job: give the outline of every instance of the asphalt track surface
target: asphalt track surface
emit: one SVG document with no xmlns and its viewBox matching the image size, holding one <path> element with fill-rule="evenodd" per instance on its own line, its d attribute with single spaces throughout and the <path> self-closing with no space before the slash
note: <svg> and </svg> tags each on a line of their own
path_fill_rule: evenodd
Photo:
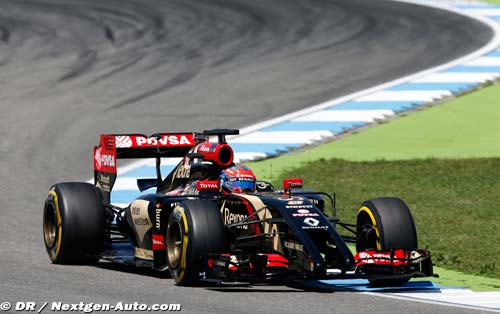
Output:
<svg viewBox="0 0 500 314">
<path fill-rule="evenodd" d="M 62 181 L 85 181 L 92 176 L 92 145 L 97 144 L 99 134 L 105 132 L 132 132 L 151 133 L 159 131 L 198 130 L 216 127 L 243 127 L 436 65 L 468 53 L 487 42 L 492 33 L 485 26 L 460 16 L 407 4 L 368 0 L 251 0 L 202 1 L 172 0 L 87 0 L 0 0 L 0 263 L 0 301 L 44 301 L 111 303 L 118 301 L 148 303 L 182 303 L 184 313 L 353 313 L 402 313 L 466 313 L 470 310 L 387 299 L 350 292 L 319 293 L 278 286 L 223 290 L 199 288 L 193 289 L 174 286 L 173 280 L 117 267 L 58 266 L 50 263 L 43 246 L 41 222 L 43 201 L 50 185 Z"/>
</svg>

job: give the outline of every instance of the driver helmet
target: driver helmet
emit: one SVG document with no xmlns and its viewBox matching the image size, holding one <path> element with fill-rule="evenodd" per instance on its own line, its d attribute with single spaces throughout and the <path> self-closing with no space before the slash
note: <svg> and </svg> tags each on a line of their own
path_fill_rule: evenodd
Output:
<svg viewBox="0 0 500 314">
<path fill-rule="evenodd" d="M 256 183 L 256 177 L 250 168 L 243 165 L 234 165 L 222 171 L 220 178 L 221 182 L 221 186 L 226 190 L 237 193 L 246 192 L 254 192 Z"/>
</svg>

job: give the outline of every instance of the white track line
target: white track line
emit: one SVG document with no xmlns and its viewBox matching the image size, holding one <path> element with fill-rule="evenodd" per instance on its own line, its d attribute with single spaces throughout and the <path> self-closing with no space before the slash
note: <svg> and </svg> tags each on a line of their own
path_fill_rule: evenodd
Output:
<svg viewBox="0 0 500 314">
<path fill-rule="evenodd" d="M 500 57 L 482 57 L 477 59 L 476 59 L 466 63 L 463 65 L 472 66 L 500 66 Z"/>
<path fill-rule="evenodd" d="M 484 8 L 480 8 L 482 9 L 468 9 L 468 11 L 472 12 L 472 13 L 484 16 L 500 16 L 500 9 Z"/>
<path fill-rule="evenodd" d="M 452 82 L 457 83 L 478 83 L 483 82 L 488 80 L 492 80 L 499 77 L 500 73 L 480 73 L 458 72 L 454 73 L 448 72 L 446 73 L 436 73 L 429 75 L 425 77 L 412 80 L 412 82 L 440 83 L 448 83 Z"/>
<path fill-rule="evenodd" d="M 500 24 L 493 21 L 488 18 L 479 16 L 457 9 L 434 3 L 422 3 L 421 1 L 405 0 L 393 0 L 395 1 L 427 6 L 436 8 L 451 12 L 477 20 L 487 25 L 494 31 L 494 35 L 490 42 L 479 49 L 467 55 L 438 66 L 427 69 L 423 71 L 385 83 L 345 96 L 332 100 L 301 110 L 273 119 L 252 125 L 241 129 L 239 134 L 243 135 L 293 119 L 333 106 L 365 96 L 400 84 L 414 80 L 422 79 L 427 82 L 428 81 L 423 78 L 435 73 L 473 60 L 499 47 L 500 45 Z"/>
<path fill-rule="evenodd" d="M 383 119 L 394 114 L 393 110 L 382 109 L 384 110 L 324 110 L 316 112 L 306 115 L 300 117 L 292 120 L 294 122 L 373 122 L 377 119 Z"/>
<path fill-rule="evenodd" d="M 363 292 L 363 294 L 380 297 L 407 301 L 418 302 L 428 304 L 440 305 L 445 306 L 460 308 L 473 310 L 480 311 L 484 311 L 496 313 L 500 313 L 500 310 L 492 308 L 475 306 L 446 302 L 447 301 L 426 300 L 418 298 L 409 297 L 400 295 L 387 293 L 367 292 Z"/>
<path fill-rule="evenodd" d="M 248 143 L 271 144 L 277 143 L 284 144 L 308 144 L 317 141 L 321 140 L 326 137 L 330 137 L 333 136 L 333 133 L 329 131 L 278 131 L 272 132 L 272 136 L 271 138 L 269 132 L 255 132 L 234 138 L 230 143 Z"/>
<path fill-rule="evenodd" d="M 450 91 L 446 90 L 426 91 L 387 91 L 383 90 L 372 94 L 357 98 L 356 101 L 416 101 L 431 102 L 437 99 L 453 95 Z"/>
</svg>

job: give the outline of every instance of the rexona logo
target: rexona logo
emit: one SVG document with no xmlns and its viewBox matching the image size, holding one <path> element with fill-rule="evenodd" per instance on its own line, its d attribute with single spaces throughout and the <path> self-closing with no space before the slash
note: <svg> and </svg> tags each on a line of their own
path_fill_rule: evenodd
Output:
<svg viewBox="0 0 500 314">
<path fill-rule="evenodd" d="M 165 135 L 159 139 L 151 137 L 150 138 L 142 137 L 136 137 L 136 143 L 138 147 L 145 146 L 178 146 L 193 145 L 190 139 L 185 135 Z"/>
</svg>

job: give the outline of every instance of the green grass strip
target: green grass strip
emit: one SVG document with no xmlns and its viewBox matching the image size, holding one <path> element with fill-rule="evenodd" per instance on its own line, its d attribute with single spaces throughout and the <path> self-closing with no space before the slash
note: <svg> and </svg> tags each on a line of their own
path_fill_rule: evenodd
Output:
<svg viewBox="0 0 500 314">
<path fill-rule="evenodd" d="M 384 196 L 396 196 L 402 198 L 411 209 L 417 226 L 420 247 L 431 250 L 435 263 L 439 266 L 479 275 L 500 279 L 500 266 L 498 256 L 500 256 L 500 212 L 498 204 L 500 204 L 500 158 L 445 160 L 438 159 L 395 161 L 356 162 L 334 159 L 310 163 L 300 168 L 283 173 L 285 177 L 303 176 L 306 187 L 320 191 L 337 192 L 338 214 L 345 221 L 354 222 L 356 211 L 364 200 Z"/>
<path fill-rule="evenodd" d="M 460 272 L 447 269 L 440 267 L 434 267 L 434 272 L 440 276 L 440 278 L 434 278 L 430 279 L 442 287 L 461 287 L 468 288 L 472 290 L 477 292 L 492 291 L 500 291 L 500 279 L 491 278 L 466 274 Z M 416 279 L 416 280 L 423 281 L 428 281 L 429 278 Z"/>
<path fill-rule="evenodd" d="M 272 179 L 273 173 L 278 174 L 287 169 L 298 167 L 307 162 L 322 159 L 339 158 L 353 161 L 398 160 L 422 158 L 462 158 L 493 157 L 500 156 L 500 85 L 494 85 L 473 93 L 469 94 L 440 105 L 396 119 L 381 124 L 376 127 L 369 128 L 338 140 L 306 150 L 296 151 L 280 157 L 251 163 L 256 172 L 265 179 Z"/>
<path fill-rule="evenodd" d="M 302 165 L 306 162 L 322 158 L 326 159 L 335 158 L 357 161 L 390 160 L 400 160 L 422 158 L 464 158 L 493 157 L 500 156 L 500 85 L 494 85 L 443 104 L 418 112 L 412 113 L 351 135 L 339 140 L 306 150 L 297 152 L 292 152 L 282 157 L 269 159 L 251 164 L 264 179 L 270 179 L 273 173 L 277 174 L 288 168 L 294 168 Z"/>
<path fill-rule="evenodd" d="M 435 261 L 438 266 L 472 275 L 486 276 L 491 278 L 459 276 L 452 272 L 439 271 L 445 275 L 438 282 L 451 285 L 470 286 L 475 290 L 499 290 L 497 281 L 500 277 L 500 227 L 500 158 L 500 140 L 500 85 L 494 85 L 434 107 L 392 120 L 375 127 L 366 129 L 345 138 L 306 150 L 296 151 L 280 157 L 247 164 L 256 172 L 259 178 L 277 183 L 284 177 L 304 176 L 305 186 L 324 191 L 336 191 L 341 209 L 339 213 L 344 220 L 353 221 L 355 211 L 363 200 L 381 196 L 399 196 L 408 203 L 415 217 L 421 246 L 427 247 L 433 252 Z"/>
</svg>

